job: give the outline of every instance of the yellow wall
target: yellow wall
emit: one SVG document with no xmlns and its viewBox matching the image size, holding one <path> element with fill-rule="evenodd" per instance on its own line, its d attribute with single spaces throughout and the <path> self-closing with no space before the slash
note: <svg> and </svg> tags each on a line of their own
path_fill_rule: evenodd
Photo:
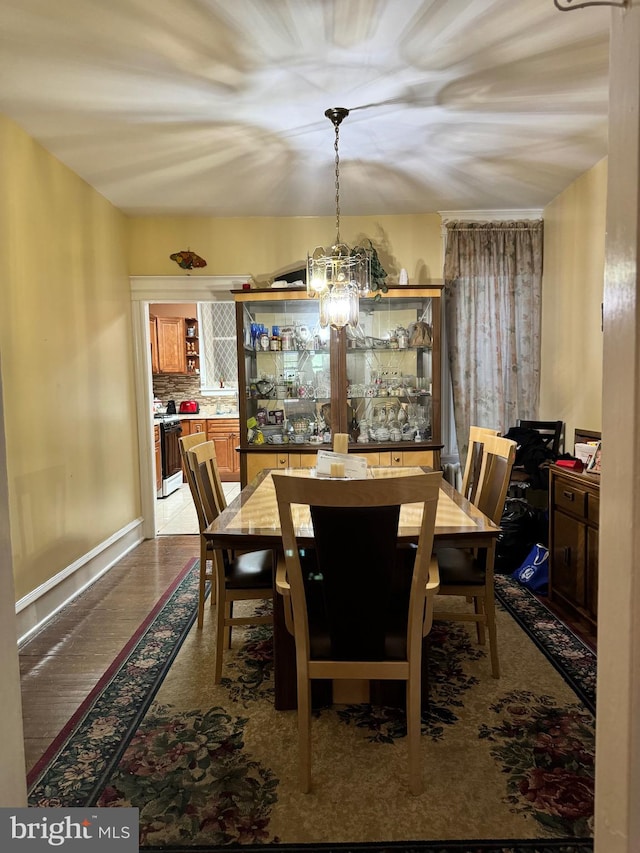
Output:
<svg viewBox="0 0 640 853">
<path fill-rule="evenodd" d="M 575 181 L 545 209 L 541 382 L 540 419 L 563 419 L 566 425 L 565 450 L 573 452 L 574 428 L 602 430 L 602 378 L 603 334 L 601 328 L 601 305 L 603 297 L 607 183 L 607 162 L 606 158 Z"/>
<path fill-rule="evenodd" d="M 89 186 L 38 145 L 15 124 L 0 115 L 0 234 L 4 251 L 0 254 L 0 339 L 7 450 L 11 533 L 17 598 L 22 597 L 78 559 L 140 515 L 139 469 L 134 401 L 130 291 L 126 258 L 126 218 Z"/>
<path fill-rule="evenodd" d="M 307 252 L 320 244 L 331 244 L 335 238 L 335 219 L 299 217 L 228 219 L 201 217 L 138 217 L 130 220 L 129 237 L 129 268 L 132 275 L 182 275 L 187 274 L 168 256 L 177 251 L 191 249 L 207 261 L 207 267 L 192 270 L 191 275 L 212 275 L 251 274 L 258 282 L 269 280 L 278 272 L 300 268 L 306 264 Z M 352 246 L 366 236 L 373 241 L 390 281 L 396 280 L 401 268 L 407 268 L 410 283 L 424 284 L 442 277 L 442 245 L 440 216 L 436 214 L 406 216 L 341 217 L 341 239 Z"/>
</svg>

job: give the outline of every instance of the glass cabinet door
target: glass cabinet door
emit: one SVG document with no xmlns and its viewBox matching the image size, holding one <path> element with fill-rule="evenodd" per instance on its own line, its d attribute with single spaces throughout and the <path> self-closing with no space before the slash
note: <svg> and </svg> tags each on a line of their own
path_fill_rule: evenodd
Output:
<svg viewBox="0 0 640 853">
<path fill-rule="evenodd" d="M 439 355 L 440 299 L 415 294 L 403 296 L 394 294 L 378 300 L 369 297 L 360 300 L 360 325 L 355 331 L 346 328 L 347 417 L 351 418 L 351 437 L 363 444 L 391 442 L 436 443 L 440 441 L 439 379 L 440 365 Z"/>
<path fill-rule="evenodd" d="M 246 433 L 241 443 L 245 446 L 268 444 L 307 445 L 321 443 L 322 435 L 330 425 L 331 380 L 330 367 L 330 331 L 319 327 L 318 301 L 306 298 L 306 292 L 303 298 L 276 298 L 269 300 L 243 301 L 238 304 L 239 327 L 242 331 L 242 347 L 246 401 Z"/>
</svg>

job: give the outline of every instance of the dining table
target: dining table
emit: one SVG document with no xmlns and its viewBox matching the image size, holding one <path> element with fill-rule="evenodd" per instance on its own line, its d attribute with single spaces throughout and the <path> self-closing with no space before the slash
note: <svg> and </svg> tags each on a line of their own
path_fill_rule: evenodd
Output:
<svg viewBox="0 0 640 853">
<path fill-rule="evenodd" d="M 263 469 L 203 532 L 203 536 L 210 541 L 214 549 L 255 550 L 269 548 L 277 554 L 282 550 L 280 522 L 273 478 L 277 476 L 317 477 L 316 468 Z M 500 527 L 480 511 L 448 482 L 443 479 L 440 486 L 434 534 L 434 550 L 443 547 L 487 549 L 487 564 L 492 565 Z M 277 711 L 296 708 L 296 685 L 295 644 L 285 625 L 284 608 L 281 596 L 276 594 L 274 580 L 274 703 Z M 418 541 L 422 510 L 420 504 L 404 505 L 401 509 L 398 532 L 398 544 L 410 544 Z M 313 531 L 309 506 L 295 506 L 294 519 L 297 539 L 301 547 L 313 545 Z M 366 471 L 366 477 L 381 478 L 414 475 L 433 470 L 424 466 L 371 466 Z"/>
</svg>

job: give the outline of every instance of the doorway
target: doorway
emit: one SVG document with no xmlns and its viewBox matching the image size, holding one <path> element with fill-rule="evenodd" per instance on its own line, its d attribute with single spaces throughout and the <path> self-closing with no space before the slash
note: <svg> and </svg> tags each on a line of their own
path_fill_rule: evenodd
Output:
<svg viewBox="0 0 640 853">
<path fill-rule="evenodd" d="M 134 344 L 136 403 L 138 431 L 141 505 L 143 519 L 142 532 L 145 539 L 153 539 L 158 535 L 155 466 L 155 453 L 151 414 L 153 410 L 153 390 L 149 320 L 150 313 L 149 306 L 154 303 L 179 304 L 223 301 L 230 299 L 230 291 L 241 289 L 242 285 L 250 276 L 246 274 L 229 276 L 131 276 L 132 319 Z"/>
</svg>

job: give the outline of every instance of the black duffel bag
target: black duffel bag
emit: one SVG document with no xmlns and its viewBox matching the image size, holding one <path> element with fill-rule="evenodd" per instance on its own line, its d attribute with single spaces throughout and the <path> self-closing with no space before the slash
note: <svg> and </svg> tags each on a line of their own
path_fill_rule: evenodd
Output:
<svg viewBox="0 0 640 853">
<path fill-rule="evenodd" d="M 494 571 L 501 574 L 510 574 L 519 567 L 535 543 L 548 544 L 548 511 L 531 506 L 526 500 L 519 498 L 507 498 L 500 523 L 501 531 L 497 540 Z"/>
</svg>

